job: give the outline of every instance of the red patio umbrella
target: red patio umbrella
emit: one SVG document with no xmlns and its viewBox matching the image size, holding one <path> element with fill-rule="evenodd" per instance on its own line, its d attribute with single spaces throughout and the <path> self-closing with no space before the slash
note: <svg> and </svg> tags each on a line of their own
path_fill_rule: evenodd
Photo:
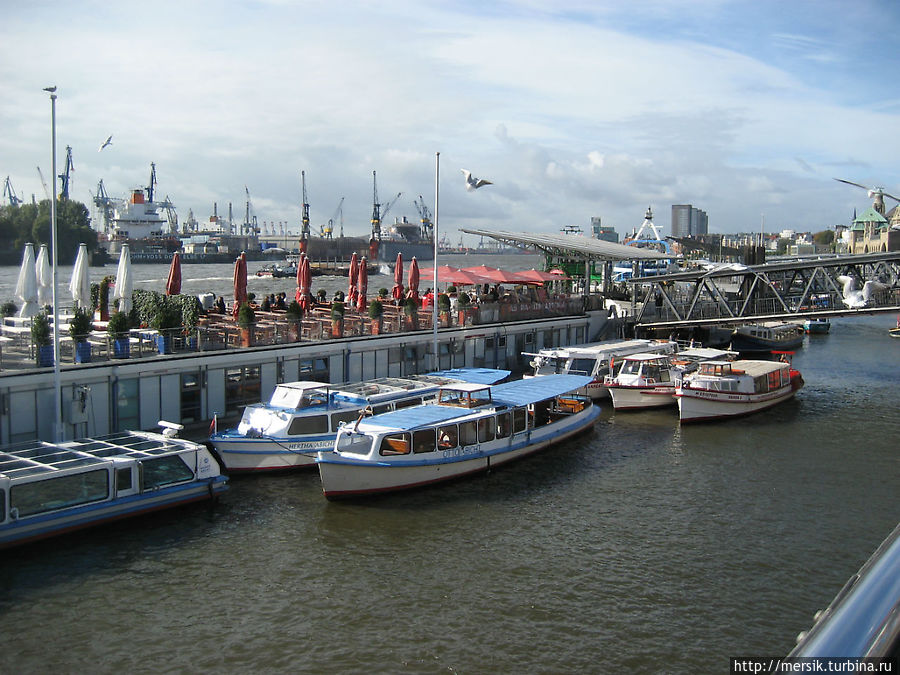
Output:
<svg viewBox="0 0 900 675">
<path fill-rule="evenodd" d="M 416 259 L 414 256 L 410 265 L 408 277 L 408 291 L 405 297 L 414 299 L 418 303 L 419 298 L 418 294 L 418 290 L 420 275 L 418 264 Z"/>
<path fill-rule="evenodd" d="M 562 278 L 558 275 L 547 272 L 546 272 L 533 269 L 515 273 L 520 283 L 533 284 L 543 284 L 544 282 L 558 280 Z"/>
<path fill-rule="evenodd" d="M 361 312 L 365 311 L 367 304 L 366 296 L 367 292 L 368 275 L 367 268 L 367 258 L 363 257 L 359 266 L 357 286 L 357 310 Z"/>
<path fill-rule="evenodd" d="M 177 295 L 181 293 L 182 278 L 181 271 L 180 254 L 176 251 L 173 256 L 165 288 L 166 295 Z"/>
<path fill-rule="evenodd" d="M 357 288 L 359 269 L 358 257 L 356 252 L 353 252 L 351 258 L 349 267 L 348 280 L 349 282 L 347 296 L 347 302 L 351 307 L 355 305 L 357 297 Z"/>
<path fill-rule="evenodd" d="M 469 272 L 446 265 L 442 265 L 438 267 L 438 282 L 456 285 L 475 285 L 487 283 L 493 283 L 491 279 L 488 279 Z M 421 268 L 420 275 L 426 278 L 433 278 L 434 268 Z"/>
<path fill-rule="evenodd" d="M 402 253 L 398 253 L 394 270 L 394 284 L 391 295 L 395 300 L 399 300 L 403 298 L 403 266 Z"/>
<path fill-rule="evenodd" d="M 240 305 L 248 301 L 247 290 L 247 269 L 245 253 L 242 252 L 235 262 L 233 281 L 234 296 L 233 319 L 237 318 Z"/>
<path fill-rule="evenodd" d="M 463 271 L 472 273 L 485 278 L 491 282 L 496 283 L 521 283 L 521 280 L 516 277 L 516 273 L 482 265 L 480 266 L 463 268 Z"/>
</svg>

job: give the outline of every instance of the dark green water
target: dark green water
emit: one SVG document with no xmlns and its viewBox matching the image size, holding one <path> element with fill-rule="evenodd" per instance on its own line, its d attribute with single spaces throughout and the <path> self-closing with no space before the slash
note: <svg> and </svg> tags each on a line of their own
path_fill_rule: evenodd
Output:
<svg viewBox="0 0 900 675">
<path fill-rule="evenodd" d="M 238 479 L 217 506 L 194 508 L 121 524 L 4 554 L 0 561 L 0 672 L 584 673 L 727 672 L 729 656 L 786 654 L 804 629 L 900 520 L 900 401 L 900 343 L 886 334 L 895 317 L 881 316 L 837 320 L 830 335 L 811 337 L 794 359 L 808 384 L 795 400 L 764 414 L 729 423 L 681 428 L 673 411 L 605 415 L 592 433 L 474 480 L 358 504 L 325 502 L 315 473 Z"/>
</svg>

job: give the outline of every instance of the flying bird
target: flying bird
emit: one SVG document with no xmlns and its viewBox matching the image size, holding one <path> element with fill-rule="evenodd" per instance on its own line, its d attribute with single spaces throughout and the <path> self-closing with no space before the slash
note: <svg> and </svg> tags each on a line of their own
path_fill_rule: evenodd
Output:
<svg viewBox="0 0 900 675">
<path fill-rule="evenodd" d="M 101 152 L 103 149 L 112 144 L 112 135 L 110 135 L 106 140 L 100 147 L 97 152 Z"/>
<path fill-rule="evenodd" d="M 873 299 L 875 293 L 887 287 L 886 285 L 874 280 L 869 280 L 864 283 L 862 290 L 858 290 L 856 278 L 844 275 L 836 276 L 837 281 L 842 284 L 842 292 L 844 305 L 852 309 L 859 309 L 868 306 L 869 302 Z"/>
<path fill-rule="evenodd" d="M 483 186 L 493 184 L 491 181 L 475 178 L 468 170 L 462 169 L 461 170 L 465 177 L 466 189 L 469 191 L 473 191 Z"/>
</svg>

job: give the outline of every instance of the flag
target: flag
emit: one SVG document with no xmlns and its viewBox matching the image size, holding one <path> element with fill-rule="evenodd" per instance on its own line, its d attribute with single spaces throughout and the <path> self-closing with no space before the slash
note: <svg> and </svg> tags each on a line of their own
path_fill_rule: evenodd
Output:
<svg viewBox="0 0 900 675">
<path fill-rule="evenodd" d="M 217 413 L 214 413 L 214 415 L 210 425 L 208 435 L 212 436 L 213 434 L 217 433 Z"/>
</svg>

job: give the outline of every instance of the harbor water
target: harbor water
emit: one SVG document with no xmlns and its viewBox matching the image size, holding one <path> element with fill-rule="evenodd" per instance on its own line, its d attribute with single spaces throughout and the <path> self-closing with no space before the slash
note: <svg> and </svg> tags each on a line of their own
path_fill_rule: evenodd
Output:
<svg viewBox="0 0 900 675">
<path fill-rule="evenodd" d="M 669 673 L 728 672 L 729 656 L 782 656 L 899 521 L 900 343 L 887 335 L 896 317 L 878 314 L 833 320 L 830 334 L 809 336 L 793 360 L 807 383 L 796 399 L 754 417 L 721 423 L 680 427 L 674 410 L 617 415 L 606 405 L 600 422 L 592 432 L 489 474 L 447 485 L 355 503 L 327 503 L 315 472 L 235 478 L 217 505 L 188 508 L 121 523 L 0 554 L 0 672 L 450 673 Z M 228 292 L 230 272 L 219 290 L 190 288 L 187 292 Z"/>
</svg>

